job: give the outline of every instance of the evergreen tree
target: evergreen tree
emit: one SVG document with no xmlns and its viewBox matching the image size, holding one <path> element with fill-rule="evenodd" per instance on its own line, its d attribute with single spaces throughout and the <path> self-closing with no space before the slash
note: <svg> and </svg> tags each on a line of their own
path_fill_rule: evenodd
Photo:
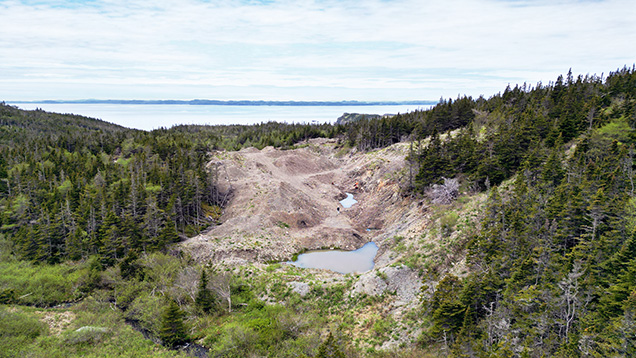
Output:
<svg viewBox="0 0 636 358">
<path fill-rule="evenodd" d="M 164 345 L 173 348 L 183 344 L 189 340 L 184 322 L 184 314 L 174 300 L 171 299 L 161 318 L 159 337 L 162 341 Z"/>
<path fill-rule="evenodd" d="M 130 250 L 122 260 L 119 265 L 120 265 L 120 270 L 122 278 L 126 280 L 131 279 L 143 274 L 142 268 L 137 261 L 138 255 L 135 250 Z"/>
<path fill-rule="evenodd" d="M 195 304 L 203 313 L 208 313 L 212 310 L 214 303 L 212 292 L 207 288 L 208 282 L 205 267 L 201 273 L 197 295 L 195 299 Z"/>
<path fill-rule="evenodd" d="M 561 165 L 561 159 L 559 158 L 558 147 L 554 147 L 552 151 L 543 167 L 541 180 L 545 183 L 548 184 L 553 188 L 557 187 L 563 178 L 565 173 Z"/>
<path fill-rule="evenodd" d="M 462 283 L 456 276 L 448 275 L 438 283 L 431 302 L 431 307 L 433 322 L 433 327 L 430 332 L 437 338 L 444 338 L 452 342 L 461 329 L 465 319 L 465 315 L 467 308 L 461 301 L 459 294 L 462 289 Z"/>
<path fill-rule="evenodd" d="M 345 354 L 341 350 L 331 332 L 330 332 L 326 340 L 320 345 L 317 353 L 316 358 L 345 358 Z"/>
<path fill-rule="evenodd" d="M 159 249 L 163 249 L 168 245 L 178 242 L 180 238 L 176 230 L 174 223 L 168 220 L 160 231 L 159 235 L 157 239 Z"/>
</svg>

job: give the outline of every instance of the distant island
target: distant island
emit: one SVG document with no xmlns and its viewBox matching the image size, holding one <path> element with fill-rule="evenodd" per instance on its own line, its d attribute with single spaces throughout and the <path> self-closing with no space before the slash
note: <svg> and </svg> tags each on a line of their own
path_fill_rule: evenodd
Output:
<svg viewBox="0 0 636 358">
<path fill-rule="evenodd" d="M 120 104 L 124 105 L 128 104 L 141 105 L 216 105 L 239 106 L 364 106 L 397 105 L 421 105 L 428 106 L 437 104 L 436 101 L 417 100 L 405 101 L 268 101 L 260 100 L 256 101 L 252 100 L 210 100 L 204 99 L 182 100 L 121 100 L 109 99 L 105 100 L 97 99 L 83 99 L 79 100 L 61 100 L 17 101 L 10 101 L 13 103 L 36 103 L 59 104 Z"/>
<path fill-rule="evenodd" d="M 381 115 L 377 114 L 352 113 L 351 113 L 345 113 L 337 119 L 335 125 L 343 125 L 349 123 L 358 121 L 364 119 L 371 120 L 380 119 L 384 117 L 389 117 L 395 114 L 385 114 Z"/>
</svg>

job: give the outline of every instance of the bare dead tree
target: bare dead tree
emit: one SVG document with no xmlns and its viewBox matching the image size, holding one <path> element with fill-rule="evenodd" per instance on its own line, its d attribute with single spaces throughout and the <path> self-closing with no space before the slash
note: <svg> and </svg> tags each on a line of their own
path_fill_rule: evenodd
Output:
<svg viewBox="0 0 636 358">
<path fill-rule="evenodd" d="M 427 192 L 433 203 L 438 204 L 442 204 L 447 205 L 451 203 L 458 198 L 459 190 L 459 181 L 455 178 L 450 179 L 446 178 L 443 178 L 444 182 L 443 184 L 435 184 L 431 186 Z"/>
<path fill-rule="evenodd" d="M 574 321 L 577 316 L 577 310 L 580 306 L 579 291 L 579 285 L 578 280 L 583 274 L 585 270 L 582 267 L 579 261 L 575 262 L 571 272 L 563 279 L 559 282 L 558 286 L 561 290 L 562 294 L 559 300 L 560 307 L 559 312 L 559 317 L 561 321 L 562 336 L 566 341 L 570 340 L 568 335 Z"/>
<path fill-rule="evenodd" d="M 137 177 L 135 168 L 134 167 L 131 171 L 131 176 L 130 199 L 130 209 L 133 217 L 136 218 L 137 216 L 137 211 L 139 204 L 139 197 Z"/>
<path fill-rule="evenodd" d="M 593 107 L 589 110 L 587 117 L 588 123 L 588 130 L 592 130 L 596 113 L 596 109 L 597 108 Z"/>
<path fill-rule="evenodd" d="M 279 327 L 288 334 L 293 337 L 297 337 L 301 335 L 305 328 L 311 324 L 303 314 L 299 314 L 291 311 L 285 311 L 277 316 L 277 323 Z"/>
<path fill-rule="evenodd" d="M 628 157 L 623 160 L 623 171 L 629 179 L 631 186 L 630 196 L 634 197 L 634 192 L 635 188 L 634 183 L 634 175 L 633 166 L 632 164 L 634 160 L 634 149 L 630 148 L 628 153 Z"/>
<path fill-rule="evenodd" d="M 161 221 L 160 210 L 157 203 L 155 196 L 149 196 L 146 201 L 147 205 L 146 213 L 144 219 L 146 232 L 149 237 L 154 238 L 158 236 L 161 225 Z"/>
<path fill-rule="evenodd" d="M 200 274 L 198 269 L 195 267 L 189 266 L 191 267 L 187 267 L 178 274 L 175 286 L 183 293 L 175 292 L 175 296 L 178 300 L 181 305 L 184 304 L 182 295 L 184 294 L 190 298 L 193 303 L 195 301 L 198 290 L 199 278 Z"/>
<path fill-rule="evenodd" d="M 224 271 L 220 271 L 215 273 L 210 279 L 208 283 L 208 288 L 214 292 L 221 300 L 227 301 L 228 307 L 228 312 L 232 312 L 231 288 L 233 276 L 229 273 Z"/>
<path fill-rule="evenodd" d="M 414 179 L 416 174 L 419 170 L 419 164 L 417 160 L 417 156 L 419 151 L 420 143 L 415 144 L 414 139 L 410 138 L 409 152 L 405 159 L 408 165 L 409 172 L 408 173 L 408 178 L 407 187 L 403 190 L 406 192 L 413 192 L 415 187 Z"/>
</svg>

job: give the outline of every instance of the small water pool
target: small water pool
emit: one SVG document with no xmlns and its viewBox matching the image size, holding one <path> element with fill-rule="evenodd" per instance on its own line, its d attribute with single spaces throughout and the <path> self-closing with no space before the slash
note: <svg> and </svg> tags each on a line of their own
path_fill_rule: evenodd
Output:
<svg viewBox="0 0 636 358">
<path fill-rule="evenodd" d="M 310 252 L 299 255 L 296 261 L 287 263 L 303 268 L 313 268 L 326 269 L 345 274 L 350 273 L 359 273 L 371 270 L 374 266 L 374 259 L 378 251 L 378 247 L 374 242 L 369 242 L 359 249 L 353 251 L 331 250 L 323 250 Z"/>
<path fill-rule="evenodd" d="M 345 208 L 349 208 L 358 202 L 358 201 L 354 199 L 353 194 L 349 193 L 346 193 L 347 197 L 344 199 L 340 201 L 341 205 Z"/>
</svg>

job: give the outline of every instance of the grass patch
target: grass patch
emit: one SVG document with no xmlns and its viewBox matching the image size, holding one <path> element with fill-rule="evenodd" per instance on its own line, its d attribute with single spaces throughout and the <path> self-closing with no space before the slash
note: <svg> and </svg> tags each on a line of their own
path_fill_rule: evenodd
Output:
<svg viewBox="0 0 636 358">
<path fill-rule="evenodd" d="M 440 218 L 440 229 L 442 236 L 447 237 L 451 235 L 454 231 L 457 223 L 459 219 L 459 215 L 455 212 L 450 212 Z"/>
<path fill-rule="evenodd" d="M 0 262 L 0 292 L 7 293 L 13 291 L 5 297 L 5 302 L 41 306 L 52 306 L 64 302 L 74 301 L 81 297 L 81 293 L 78 289 L 88 272 L 86 265 L 59 264 L 60 265 L 36 265 L 23 261 Z"/>
<path fill-rule="evenodd" d="M 147 339 L 124 322 L 121 312 L 113 309 L 109 303 L 89 298 L 68 310 L 50 309 L 41 310 L 36 308 L 17 306 L 0 306 L 0 358 L 9 357 L 65 358 L 72 357 L 188 357 L 184 352 L 169 350 Z M 57 317 L 74 317 L 64 324 L 61 332 L 56 332 L 46 325 L 55 325 Z"/>
</svg>

